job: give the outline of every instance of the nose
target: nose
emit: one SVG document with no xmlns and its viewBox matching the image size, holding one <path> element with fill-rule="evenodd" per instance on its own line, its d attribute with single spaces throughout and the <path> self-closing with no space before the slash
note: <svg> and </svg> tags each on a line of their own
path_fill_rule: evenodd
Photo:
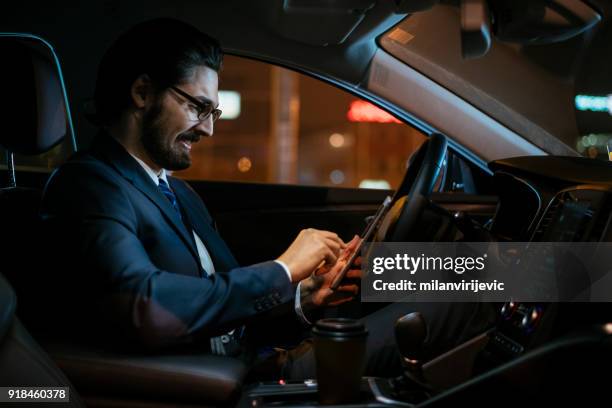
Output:
<svg viewBox="0 0 612 408">
<path fill-rule="evenodd" d="M 213 135 L 214 128 L 214 124 L 212 119 L 212 115 L 211 115 L 202 121 L 197 124 L 194 129 L 195 130 L 202 136 L 205 137 L 209 137 Z"/>
</svg>

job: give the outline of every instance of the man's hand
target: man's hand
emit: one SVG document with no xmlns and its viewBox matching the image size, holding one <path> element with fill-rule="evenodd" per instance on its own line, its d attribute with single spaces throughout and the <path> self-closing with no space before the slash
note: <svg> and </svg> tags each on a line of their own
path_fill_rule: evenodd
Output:
<svg viewBox="0 0 612 408">
<path fill-rule="evenodd" d="M 335 291 L 329 288 L 335 276 L 341 271 L 346 262 L 338 262 L 327 272 L 322 275 L 314 275 L 313 278 L 316 282 L 318 279 L 319 288 L 312 294 L 312 301 L 313 305 L 318 307 L 323 306 L 336 306 L 351 300 L 356 296 L 359 290 L 359 285 L 356 283 L 350 283 L 361 279 L 362 273 L 360 268 L 361 264 L 361 257 L 358 257 L 353 264 L 354 269 L 350 269 L 347 273 L 344 279 L 346 283 L 340 285 Z"/>
<path fill-rule="evenodd" d="M 326 264 L 317 269 L 313 275 L 308 279 L 302 282 L 302 296 L 307 297 L 310 304 L 317 307 L 329 305 L 330 306 L 335 306 L 352 300 L 359 290 L 359 281 L 362 275 L 360 267 L 361 265 L 361 257 L 356 258 L 352 266 L 354 268 L 349 270 L 338 288 L 334 291 L 330 287 L 336 276 L 344 267 L 360 243 L 360 238 L 356 235 L 347 245 L 335 264 L 331 265 Z"/>
<path fill-rule="evenodd" d="M 334 265 L 340 254 L 345 248 L 346 244 L 333 232 L 318 230 L 310 228 L 302 230 L 290 246 L 278 259 L 287 265 L 292 277 L 292 282 L 298 282 L 311 275 L 314 270 L 322 263 L 326 265 Z"/>
</svg>

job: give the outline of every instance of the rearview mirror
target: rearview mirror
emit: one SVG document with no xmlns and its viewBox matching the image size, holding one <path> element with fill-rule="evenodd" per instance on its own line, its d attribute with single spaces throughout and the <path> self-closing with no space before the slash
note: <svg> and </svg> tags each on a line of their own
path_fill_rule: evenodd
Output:
<svg viewBox="0 0 612 408">
<path fill-rule="evenodd" d="M 491 0 L 490 5 L 492 15 L 494 35 L 501 41 L 514 42 L 524 45 L 531 44 L 546 44 L 560 42 L 576 36 L 591 28 L 601 20 L 601 15 L 593 8 L 581 0 Z"/>
<path fill-rule="evenodd" d="M 462 55 L 464 59 L 476 58 L 484 56 L 489 50 L 491 46 L 491 36 L 490 27 L 491 17 L 485 0 L 462 0 L 461 5 L 461 35 Z"/>
<path fill-rule="evenodd" d="M 491 33 L 500 41 L 517 43 L 523 45 L 547 44 L 564 41 L 578 35 L 591 28 L 601 20 L 601 16 L 596 10 L 580 0 L 461 0 L 460 6 L 461 12 L 461 41 L 463 59 L 475 58 L 484 56 L 491 47 Z"/>
</svg>

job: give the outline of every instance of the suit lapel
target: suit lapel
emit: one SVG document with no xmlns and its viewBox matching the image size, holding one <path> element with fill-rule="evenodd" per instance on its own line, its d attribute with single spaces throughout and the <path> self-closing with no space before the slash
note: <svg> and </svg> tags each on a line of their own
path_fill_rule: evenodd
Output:
<svg viewBox="0 0 612 408">
<path fill-rule="evenodd" d="M 136 188 L 152 201 L 160 210 L 168 222 L 181 238 L 199 264 L 199 258 L 191 233 L 187 229 L 181 219 L 179 214 L 174 208 L 170 202 L 163 194 L 136 160 L 116 141 L 109 135 L 99 135 L 96 139 L 92 148 L 92 154 L 103 156 L 105 162 L 113 167 Z"/>
<path fill-rule="evenodd" d="M 239 266 L 236 260 L 224 241 L 218 233 L 212 226 L 212 219 L 206 217 L 206 212 L 201 209 L 202 204 L 198 196 L 181 183 L 170 177 L 169 180 L 171 186 L 177 195 L 178 199 L 188 218 L 191 225 L 206 247 L 211 257 L 216 269 L 221 272 L 230 270 Z"/>
</svg>

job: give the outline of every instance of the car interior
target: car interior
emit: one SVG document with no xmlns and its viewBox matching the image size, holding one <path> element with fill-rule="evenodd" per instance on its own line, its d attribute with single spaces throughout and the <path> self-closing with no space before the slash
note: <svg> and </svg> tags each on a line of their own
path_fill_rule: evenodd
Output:
<svg viewBox="0 0 612 408">
<path fill-rule="evenodd" d="M 163 15 L 184 20 L 220 39 L 225 53 L 298 71 L 366 100 L 428 136 L 409 162 L 401 183 L 386 189 L 188 179 L 189 184 L 204 199 L 221 234 L 242 265 L 278 257 L 302 227 L 326 229 L 347 237 L 359 233 L 386 197 L 395 193 L 394 226 L 376 238 L 388 242 L 553 242 L 604 243 L 612 240 L 612 164 L 591 154 L 579 131 L 583 122 L 598 122 L 606 112 L 574 112 L 574 94 L 590 89 L 583 72 L 596 65 L 580 66 L 579 61 L 606 53 L 604 36 L 612 6 L 605 1 L 393 0 L 326 1 L 274 0 L 259 2 L 150 2 L 146 4 L 94 1 L 87 5 L 38 3 L 34 14 L 29 13 L 30 4 L 13 4 L 0 18 L 0 80 L 2 84 L 0 145 L 7 158 L 0 162 L 0 249 L 0 387 L 70 387 L 70 406 L 108 407 L 317 406 L 316 382 L 253 382 L 244 363 L 228 357 L 183 352 L 149 354 L 120 352 L 64 337 L 52 329 L 63 317 L 50 314 L 42 302 L 55 272 L 46 267 L 49 256 L 71 257 L 71 247 L 61 254 L 45 253 L 47 235 L 38 213 L 44 186 L 57 164 L 50 153 L 60 151 L 67 156 L 87 146 L 96 130 L 85 119 L 97 61 L 113 38 L 132 24 Z M 378 406 L 543 405 L 558 400 L 583 406 L 608 399 L 606 370 L 612 362 L 612 318 L 609 303 L 535 303 L 510 300 L 496 305 L 497 321 L 485 331 L 436 356 L 421 356 L 428 324 L 418 312 L 398 320 L 394 329 L 405 373 L 399 378 L 364 377 L 361 402 L 346 406 Z M 328 311 L 329 316 L 358 316 L 383 305 L 354 302 Z M 33 159 L 47 163 L 46 170 L 32 166 Z M 605 150 L 605 142 L 589 146 Z"/>
</svg>

